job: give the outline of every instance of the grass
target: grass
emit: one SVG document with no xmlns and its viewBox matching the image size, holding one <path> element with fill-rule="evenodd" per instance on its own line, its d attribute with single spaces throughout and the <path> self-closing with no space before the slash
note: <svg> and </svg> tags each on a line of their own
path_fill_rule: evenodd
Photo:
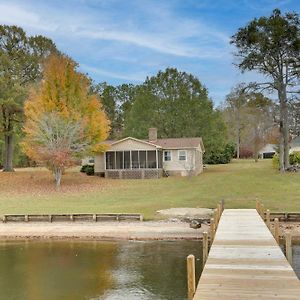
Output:
<svg viewBox="0 0 300 300">
<path fill-rule="evenodd" d="M 273 168 L 270 160 L 260 161 L 256 163 L 251 160 L 239 160 L 227 165 L 208 166 L 204 173 L 192 178 L 165 178 L 154 180 L 112 180 L 95 177 L 89 177 L 74 170 L 67 172 L 63 179 L 61 192 L 55 191 L 53 180 L 50 173 L 43 169 L 21 169 L 11 174 L 5 173 L 0 173 L 0 214 L 17 213 L 64 213 L 87 212 L 136 212 L 141 213 L 148 219 L 157 218 L 156 210 L 174 207 L 207 207 L 214 208 L 219 200 L 224 199 L 227 208 L 255 208 L 255 199 L 259 199 L 264 203 L 266 208 L 276 211 L 300 211 L 300 173 L 292 173 L 281 175 Z"/>
</svg>

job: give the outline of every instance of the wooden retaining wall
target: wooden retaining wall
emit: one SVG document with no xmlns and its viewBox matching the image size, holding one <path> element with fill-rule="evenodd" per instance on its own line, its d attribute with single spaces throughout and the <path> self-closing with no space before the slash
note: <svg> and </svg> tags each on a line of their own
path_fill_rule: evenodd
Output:
<svg viewBox="0 0 300 300">
<path fill-rule="evenodd" d="M 61 221 L 66 222 L 64 221 L 78 222 L 82 221 L 87 222 L 110 221 L 143 221 L 143 216 L 140 214 L 135 214 L 113 213 L 102 213 L 98 214 L 82 213 L 76 213 L 74 214 L 25 214 L 7 214 L 3 215 L 2 220 L 4 223 L 9 222 L 54 222 Z"/>
</svg>

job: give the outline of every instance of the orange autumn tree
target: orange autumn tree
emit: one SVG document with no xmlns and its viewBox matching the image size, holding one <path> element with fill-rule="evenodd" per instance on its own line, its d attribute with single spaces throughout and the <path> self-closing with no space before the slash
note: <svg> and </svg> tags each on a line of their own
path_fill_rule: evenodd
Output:
<svg viewBox="0 0 300 300">
<path fill-rule="evenodd" d="M 28 99 L 25 104 L 25 123 L 24 127 L 25 137 L 23 143 L 23 148 L 26 154 L 33 160 L 44 164 L 53 172 L 57 187 L 60 186 L 61 179 L 63 172 L 66 168 L 72 166 L 79 159 L 89 154 L 104 151 L 104 147 L 99 143 L 107 138 L 109 131 L 109 121 L 103 109 L 99 98 L 95 95 L 89 93 L 90 89 L 90 80 L 83 74 L 76 70 L 77 64 L 67 56 L 63 55 L 52 55 L 47 60 L 44 66 L 43 78 L 38 87 L 32 89 Z"/>
</svg>

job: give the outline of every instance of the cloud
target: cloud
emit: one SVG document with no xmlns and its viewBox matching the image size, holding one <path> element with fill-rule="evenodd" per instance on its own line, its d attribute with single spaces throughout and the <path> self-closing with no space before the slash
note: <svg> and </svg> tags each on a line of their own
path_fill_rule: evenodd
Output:
<svg viewBox="0 0 300 300">
<path fill-rule="evenodd" d="M 115 22 L 109 12 L 101 12 L 100 19 L 92 13 L 91 15 L 82 14 L 75 10 L 70 17 L 65 11 L 60 11 L 56 10 L 52 7 L 50 11 L 26 6 L 12 2 L 8 2 L 0 5 L 0 14 L 2 23 L 12 24 L 16 23 L 26 28 L 52 33 L 69 38 L 80 38 L 103 41 L 116 41 L 120 43 L 124 43 L 130 46 L 135 46 L 148 49 L 156 52 L 175 56 L 190 57 L 194 57 L 203 59 L 210 58 L 214 59 L 224 57 L 224 52 L 220 49 L 226 46 L 229 38 L 222 32 L 198 22 L 179 17 L 174 16 L 166 9 L 149 8 L 149 5 L 144 7 L 142 13 L 151 9 L 152 14 L 148 18 L 147 26 L 136 27 L 134 18 L 131 22 L 134 26 L 127 21 Z M 217 45 L 212 45 L 212 40 L 217 40 Z M 160 19 L 163 15 L 164 19 Z"/>
<path fill-rule="evenodd" d="M 146 73 L 142 72 L 135 74 L 130 73 L 124 74 L 116 72 L 104 70 L 96 67 L 89 66 L 85 64 L 81 64 L 80 69 L 85 72 L 94 74 L 102 76 L 111 78 L 115 78 L 125 80 L 128 82 L 129 81 L 140 82 L 144 81 L 147 75 Z"/>
</svg>

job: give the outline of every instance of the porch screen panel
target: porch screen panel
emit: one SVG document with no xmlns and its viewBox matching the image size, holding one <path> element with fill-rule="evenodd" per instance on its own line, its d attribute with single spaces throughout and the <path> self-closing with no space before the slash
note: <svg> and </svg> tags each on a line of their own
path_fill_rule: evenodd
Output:
<svg viewBox="0 0 300 300">
<path fill-rule="evenodd" d="M 148 168 L 156 168 L 156 151 L 147 151 L 147 158 L 148 164 Z"/>
<path fill-rule="evenodd" d="M 116 168 L 115 161 L 115 152 L 106 152 L 106 169 L 114 169 Z"/>
<path fill-rule="evenodd" d="M 125 168 L 123 166 L 123 151 L 117 151 L 116 154 L 116 169 L 121 169 Z"/>
<path fill-rule="evenodd" d="M 130 160 L 131 162 L 130 157 L 130 151 L 124 151 L 124 169 L 130 169 Z"/>
<path fill-rule="evenodd" d="M 147 168 L 146 161 L 146 151 L 139 151 L 140 169 L 141 168 Z"/>
<path fill-rule="evenodd" d="M 131 155 L 132 159 L 132 168 L 135 169 L 139 168 L 139 158 L 138 151 L 131 151 L 132 157 Z"/>
</svg>

